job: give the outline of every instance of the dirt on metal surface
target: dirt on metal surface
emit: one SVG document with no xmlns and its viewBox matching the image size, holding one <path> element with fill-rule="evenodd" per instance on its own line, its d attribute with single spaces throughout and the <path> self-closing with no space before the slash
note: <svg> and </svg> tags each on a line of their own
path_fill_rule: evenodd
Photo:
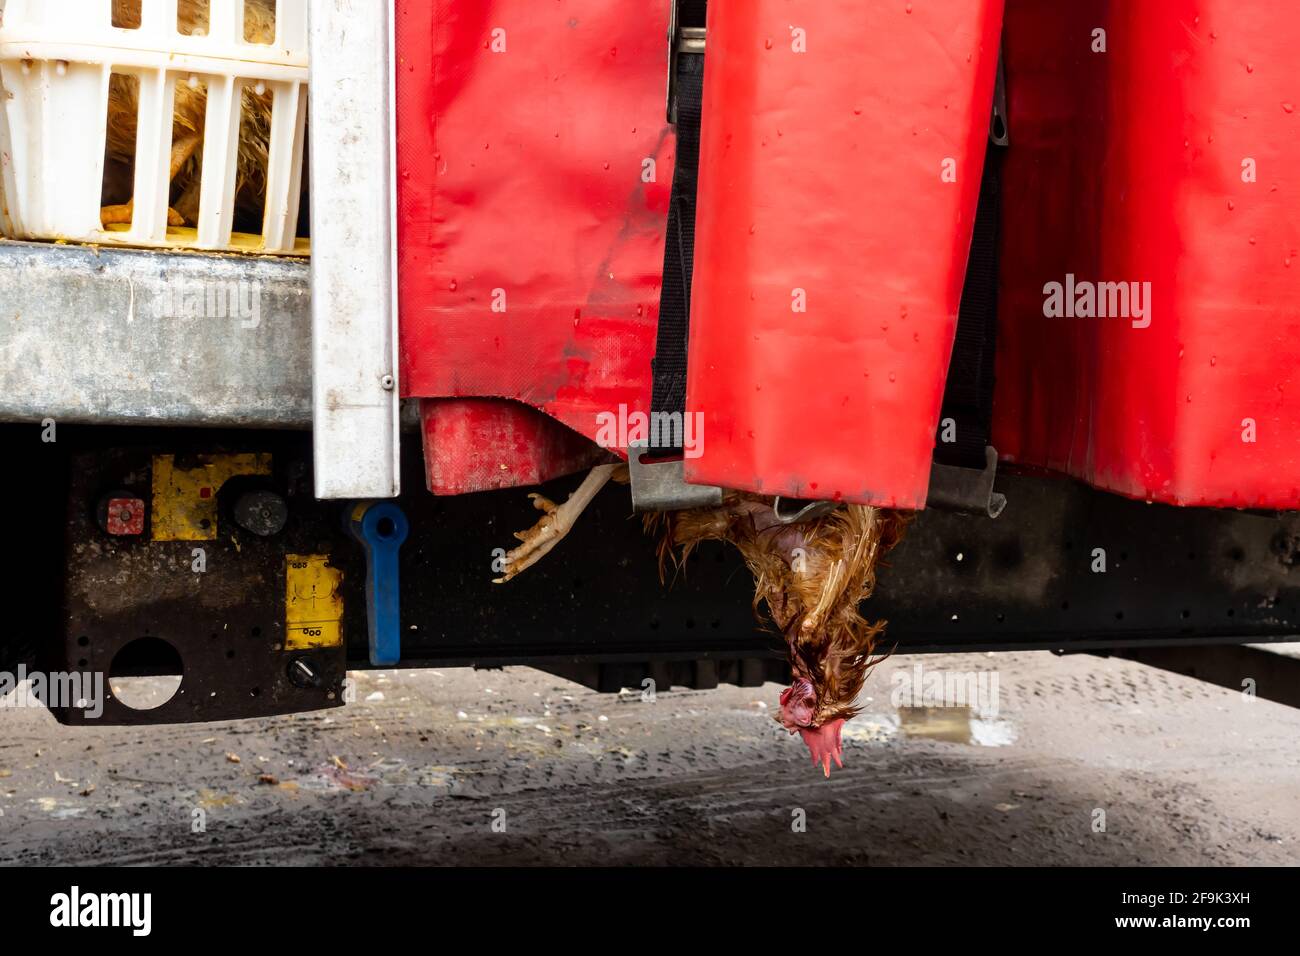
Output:
<svg viewBox="0 0 1300 956">
<path fill-rule="evenodd" d="M 1300 712 L 1123 661 L 1023 653 L 895 658 L 884 663 L 867 684 L 864 715 L 845 727 L 845 768 L 825 779 L 809 765 L 806 749 L 771 720 L 779 687 L 660 692 L 651 702 L 639 690 L 602 696 L 533 670 L 357 673 L 357 700 L 344 710 L 210 725 L 64 728 L 38 708 L 0 708 L 0 864 L 666 864 L 1295 864 L 1300 854 Z M 966 706 L 926 706 L 935 700 L 898 700 L 919 663 L 925 675 L 997 670 L 997 696 Z"/>
</svg>

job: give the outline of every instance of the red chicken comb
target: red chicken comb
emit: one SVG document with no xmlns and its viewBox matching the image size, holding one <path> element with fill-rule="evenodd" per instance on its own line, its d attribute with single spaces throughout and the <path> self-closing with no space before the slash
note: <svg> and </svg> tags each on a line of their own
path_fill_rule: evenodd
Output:
<svg viewBox="0 0 1300 956">
<path fill-rule="evenodd" d="M 811 752 L 813 765 L 822 767 L 827 778 L 830 774 L 830 764 L 833 757 L 837 766 L 842 768 L 842 755 L 841 732 L 844 722 L 843 717 L 828 722 L 819 727 L 811 728 L 799 728 L 799 732 Z"/>
</svg>

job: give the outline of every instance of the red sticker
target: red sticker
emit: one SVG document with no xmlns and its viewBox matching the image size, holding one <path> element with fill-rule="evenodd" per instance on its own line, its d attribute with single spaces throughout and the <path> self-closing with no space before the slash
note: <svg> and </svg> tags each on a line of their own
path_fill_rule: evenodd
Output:
<svg viewBox="0 0 1300 956">
<path fill-rule="evenodd" d="M 140 535 L 144 532 L 145 503 L 140 498 L 113 498 L 108 501 L 106 527 L 109 534 L 119 536 Z"/>
</svg>

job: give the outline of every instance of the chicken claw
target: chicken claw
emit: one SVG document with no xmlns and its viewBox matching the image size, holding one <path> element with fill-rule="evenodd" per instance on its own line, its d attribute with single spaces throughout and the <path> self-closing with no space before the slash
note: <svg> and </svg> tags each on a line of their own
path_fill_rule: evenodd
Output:
<svg viewBox="0 0 1300 956">
<path fill-rule="evenodd" d="M 535 508 L 544 512 L 549 515 L 557 511 L 559 507 L 552 501 L 539 493 L 530 493 L 528 497 L 533 503 Z M 515 535 L 520 541 L 527 541 L 527 532 L 520 532 Z"/>
<path fill-rule="evenodd" d="M 174 141 L 170 155 L 169 170 L 169 182 L 175 179 L 181 170 L 193 155 L 203 140 L 202 134 L 195 132 L 179 137 Z M 124 204 L 101 207 L 101 224 L 105 228 L 111 225 L 131 225 L 134 211 L 133 200 Z M 186 218 L 174 208 L 168 207 L 168 226 L 173 227 L 186 226 Z"/>
<path fill-rule="evenodd" d="M 615 476 L 615 470 L 626 467 L 621 464 L 596 465 L 564 504 L 557 505 L 541 494 L 533 493 L 529 496 L 536 508 L 546 514 L 530 529 L 514 535 L 522 544 L 505 554 L 505 571 L 502 577 L 494 579 L 495 584 L 505 583 L 536 563 L 559 543 L 572 528 L 581 514 L 607 482 Z"/>
<path fill-rule="evenodd" d="M 105 206 L 101 208 L 101 223 L 103 227 L 118 224 L 131 225 L 133 218 L 133 201 L 125 204 Z M 174 209 L 169 207 L 168 212 L 168 225 L 174 227 L 185 226 L 185 220 L 183 216 Z"/>
</svg>

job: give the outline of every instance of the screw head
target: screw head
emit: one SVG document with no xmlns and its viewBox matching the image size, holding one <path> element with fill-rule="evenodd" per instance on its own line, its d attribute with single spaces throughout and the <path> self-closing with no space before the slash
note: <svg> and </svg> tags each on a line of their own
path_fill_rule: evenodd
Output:
<svg viewBox="0 0 1300 956">
<path fill-rule="evenodd" d="M 302 689 L 321 686 L 321 677 L 317 668 L 313 663 L 302 657 L 296 657 L 289 663 L 287 672 L 290 682 Z"/>
<path fill-rule="evenodd" d="M 287 523 L 289 516 L 287 502 L 278 493 L 267 490 L 255 490 L 241 495 L 234 505 L 234 516 L 237 523 L 246 530 L 261 537 L 267 537 L 280 533 Z"/>
</svg>

